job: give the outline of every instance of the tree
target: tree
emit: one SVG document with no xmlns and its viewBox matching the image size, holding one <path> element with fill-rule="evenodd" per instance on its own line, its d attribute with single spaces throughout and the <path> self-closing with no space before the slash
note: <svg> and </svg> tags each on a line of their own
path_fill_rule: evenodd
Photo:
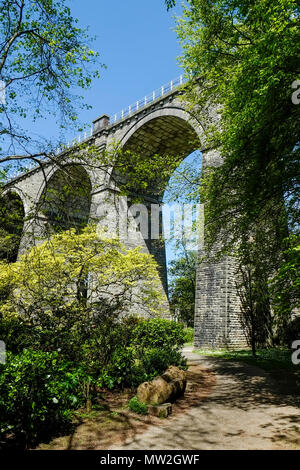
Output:
<svg viewBox="0 0 300 470">
<path fill-rule="evenodd" d="M 138 248 L 128 250 L 116 239 L 108 238 L 93 226 L 88 226 L 79 233 L 72 229 L 53 235 L 50 239 L 39 245 L 31 248 L 15 263 L 1 262 L 0 286 L 7 286 L 11 287 L 11 296 L 2 307 L 2 311 L 20 314 L 35 321 L 41 321 L 35 317 L 36 311 L 40 312 L 39 318 L 50 316 L 56 311 L 63 308 L 84 307 L 91 313 L 95 310 L 107 309 L 119 315 L 129 308 L 143 309 L 154 311 L 158 306 L 160 296 L 155 289 L 158 279 L 155 262 L 150 255 L 141 253 Z M 88 288 L 84 288 L 89 278 Z M 25 275 L 30 272 L 30 276 Z"/>
<path fill-rule="evenodd" d="M 206 241 L 208 248 L 215 246 L 218 239 L 223 252 L 233 253 L 232 246 L 242 246 L 238 253 L 240 263 L 246 267 L 250 256 L 252 279 L 258 290 L 263 279 L 252 277 L 261 275 L 262 259 L 250 255 L 255 244 L 255 253 L 264 252 L 265 271 L 263 275 L 264 285 L 267 277 L 277 272 L 284 261 L 284 240 L 288 235 L 288 231 L 297 231 L 299 226 L 299 118 L 300 107 L 292 102 L 293 83 L 300 72 L 299 3 L 291 0 L 260 0 L 256 1 L 240 0 L 189 0 L 184 9 L 184 17 L 178 19 L 178 34 L 183 46 L 182 64 L 191 78 L 185 98 L 189 100 L 191 107 L 200 117 L 205 126 L 207 147 L 220 150 L 224 162 L 220 167 L 208 169 L 202 179 L 201 199 L 206 205 Z M 217 112 L 218 119 L 212 122 L 207 112 L 207 104 Z"/>
<path fill-rule="evenodd" d="M 238 266 L 236 280 L 236 286 L 240 301 L 241 314 L 240 317 L 248 343 L 252 350 L 253 356 L 256 356 L 257 348 L 274 345 L 274 319 L 271 312 L 270 303 L 270 295 L 268 287 L 269 278 L 273 275 L 272 268 L 269 264 L 270 255 L 265 249 L 265 244 L 259 241 L 264 238 L 265 234 L 257 230 L 255 236 L 251 240 L 241 241 L 237 249 L 237 254 Z"/>
<path fill-rule="evenodd" d="M 168 10 L 175 6 L 176 2 L 176 0 L 165 0 L 165 2 L 167 9 Z"/>
<path fill-rule="evenodd" d="M 299 185 L 299 108 L 291 102 L 292 84 L 300 71 L 299 50 L 299 3 L 289 0 L 268 1 L 264 0 L 253 2 L 216 0 L 212 2 L 204 0 L 191 0 L 185 9 L 184 18 L 178 20 L 178 34 L 183 44 L 184 54 L 180 61 L 192 76 L 189 98 L 200 114 L 199 106 L 210 103 L 219 107 L 220 123 L 209 126 L 206 114 L 207 137 L 211 145 L 220 150 L 224 160 L 224 164 L 210 172 L 204 184 L 203 194 L 206 198 L 209 229 L 212 237 L 222 228 L 225 235 L 231 232 L 228 242 L 240 238 L 240 228 L 252 230 L 252 224 L 272 211 L 272 219 L 276 218 L 282 211 L 282 199 L 284 195 L 287 213 L 292 217 L 291 224 L 299 222 L 299 214 L 295 207 Z"/>
<path fill-rule="evenodd" d="M 279 332 L 284 331 L 287 325 L 289 317 L 289 312 L 291 311 L 295 314 L 299 313 L 300 307 L 300 252 L 299 233 L 298 235 L 290 236 L 286 241 L 286 249 L 284 252 L 284 259 L 278 271 L 271 281 L 270 288 L 273 304 L 276 309 L 278 318 L 277 325 Z M 295 340 L 295 337 L 289 339 Z"/>
<path fill-rule="evenodd" d="M 170 286 L 170 300 L 171 310 L 174 316 L 188 325 L 193 327 L 194 323 L 195 296 L 196 280 L 196 271 L 198 260 L 197 252 L 184 250 L 184 256 L 178 258 L 170 262 L 169 273 L 171 277 Z"/>
<path fill-rule="evenodd" d="M 90 38 L 86 29 L 82 29 L 77 26 L 77 20 L 72 18 L 71 13 L 65 1 L 49 0 L 2 0 L 0 4 L 0 78 L 5 90 L 5 98 L 0 105 L 1 122 L 0 133 L 1 137 L 0 154 L 0 164 L 12 163 L 24 167 L 28 158 L 40 166 L 45 159 L 56 159 L 54 150 L 58 143 L 48 142 L 43 138 L 33 139 L 28 123 L 40 118 L 48 117 L 51 113 L 56 117 L 62 129 L 76 123 L 77 117 L 75 105 L 86 106 L 76 94 L 75 89 L 84 89 L 90 86 L 91 80 L 99 74 L 95 65 L 98 54 L 89 47 Z"/>
<path fill-rule="evenodd" d="M 22 233 L 24 221 L 24 212 L 21 200 L 13 193 L 3 196 L 2 198 L 0 194 L 0 259 L 5 259 L 12 262 L 16 261 Z"/>
<path fill-rule="evenodd" d="M 156 264 L 152 256 L 142 253 L 137 249 L 128 250 L 116 239 L 109 239 L 94 226 L 88 226 L 79 233 L 72 229 L 54 235 L 43 243 L 30 249 L 14 263 L 0 262 L 0 294 L 5 290 L 6 295 L 0 299 L 0 324 L 8 349 L 18 351 L 19 343 L 26 347 L 34 347 L 42 351 L 58 351 L 65 358 L 83 366 L 87 372 L 93 374 L 95 379 L 101 373 L 112 358 L 112 353 L 120 344 L 120 337 L 126 333 L 126 317 L 146 314 L 156 316 L 163 312 L 162 299 L 158 288 L 159 278 Z"/>
</svg>

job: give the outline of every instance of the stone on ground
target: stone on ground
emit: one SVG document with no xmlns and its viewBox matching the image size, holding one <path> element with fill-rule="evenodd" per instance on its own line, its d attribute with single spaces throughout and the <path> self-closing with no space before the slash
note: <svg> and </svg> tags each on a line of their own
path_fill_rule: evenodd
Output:
<svg viewBox="0 0 300 470">
<path fill-rule="evenodd" d="M 165 404 L 157 405 L 148 405 L 148 413 L 151 415 L 161 418 L 167 418 L 172 412 L 172 404 L 170 403 L 163 403 Z"/>
<path fill-rule="evenodd" d="M 180 369 L 174 366 L 170 366 L 163 375 L 156 378 L 150 382 L 145 382 L 140 385 L 137 390 L 137 394 L 138 400 L 149 405 L 158 405 L 166 402 L 170 400 L 173 400 L 180 396 L 184 393 L 186 386 L 186 373 Z"/>
</svg>

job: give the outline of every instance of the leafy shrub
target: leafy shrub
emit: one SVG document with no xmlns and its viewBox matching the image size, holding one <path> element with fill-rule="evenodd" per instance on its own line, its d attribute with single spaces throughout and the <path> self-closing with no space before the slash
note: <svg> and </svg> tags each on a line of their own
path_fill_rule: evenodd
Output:
<svg viewBox="0 0 300 470">
<path fill-rule="evenodd" d="M 179 350 L 184 345 L 185 337 L 183 324 L 160 318 L 149 319 L 141 320 L 133 331 L 134 344 L 138 345 L 141 349 L 150 347 L 154 348 L 171 349 Z"/>
<path fill-rule="evenodd" d="M 23 354 L 17 355 L 7 354 L 7 363 L 0 368 L 0 426 L 1 434 L 11 432 L 18 436 L 25 435 L 26 442 L 34 442 L 37 437 L 50 434 L 55 429 L 70 422 L 72 409 L 77 408 L 83 401 L 83 393 L 80 386 L 81 378 L 80 371 L 72 369 L 70 363 L 60 361 L 57 352 L 48 353 L 29 350 L 24 350 Z"/>
<path fill-rule="evenodd" d="M 184 333 L 185 337 L 184 339 L 185 343 L 193 343 L 194 339 L 194 328 L 190 327 L 188 327 L 184 329 Z"/>
<path fill-rule="evenodd" d="M 183 357 L 179 351 L 173 350 L 166 350 L 162 348 L 149 348 L 144 352 L 144 356 L 142 362 L 142 366 L 144 371 L 144 375 L 143 380 L 139 381 L 140 384 L 143 381 L 147 381 L 151 380 L 158 375 L 160 375 L 171 365 L 175 365 L 181 367 L 185 369 L 186 361 Z"/>
<path fill-rule="evenodd" d="M 110 363 L 107 367 L 102 373 L 99 379 L 98 378 L 98 383 L 107 387 L 111 389 L 117 386 L 131 386 L 133 381 L 134 371 L 134 367 L 133 365 L 134 361 L 133 356 L 134 352 L 132 348 L 128 347 L 120 346 L 116 350 L 112 355 Z"/>
<path fill-rule="evenodd" d="M 164 319 L 137 319 L 134 317 L 128 317 L 115 326 L 115 337 L 118 338 L 119 344 L 111 353 L 109 361 L 100 373 L 97 382 L 99 386 L 108 388 L 123 387 L 136 387 L 142 382 L 151 380 L 156 376 L 161 374 L 171 365 L 176 365 L 183 368 L 186 368 L 186 361 L 183 357 L 180 350 L 184 343 L 184 334 L 183 325 Z M 112 335 L 112 331 L 108 334 Z"/>
<path fill-rule="evenodd" d="M 92 317 L 81 309 L 75 310 L 66 305 L 64 312 L 54 310 L 51 316 L 46 317 L 43 312 L 38 312 L 39 322 L 37 326 L 27 325 L 21 317 L 6 319 L 0 322 L 0 330 L 3 334 L 2 338 L 6 341 L 7 349 L 23 357 L 21 353 L 24 347 L 40 351 L 42 359 L 47 352 L 51 353 L 59 348 L 61 361 L 80 365 L 84 377 L 88 377 L 92 393 L 97 387 L 111 389 L 119 387 L 136 387 L 141 383 L 152 379 L 163 372 L 171 365 L 185 367 L 186 362 L 182 355 L 180 350 L 186 340 L 183 325 L 167 320 L 158 318 L 146 319 L 139 319 L 133 316 L 118 320 L 107 311 L 106 315 L 96 315 Z"/>
<path fill-rule="evenodd" d="M 24 348 L 32 347 L 33 343 L 33 330 L 21 317 L 13 318 L 0 318 L 0 339 L 5 342 L 7 350 L 15 354 L 18 354 L 22 352 Z"/>
<path fill-rule="evenodd" d="M 114 367 L 110 372 L 118 374 L 119 384 L 136 387 L 142 382 L 151 380 L 156 376 L 161 374 L 171 365 L 175 365 L 184 368 L 186 367 L 186 361 L 181 353 L 181 348 L 184 343 L 184 332 L 183 325 L 169 320 L 157 318 L 151 319 L 140 319 L 132 332 L 131 338 L 129 338 L 129 346 L 125 350 L 123 349 L 118 351 L 119 357 L 112 361 Z"/>
<path fill-rule="evenodd" d="M 148 413 L 147 406 L 145 403 L 140 402 L 136 396 L 129 401 L 129 409 L 134 412 L 139 414 L 143 414 L 144 415 Z"/>
</svg>

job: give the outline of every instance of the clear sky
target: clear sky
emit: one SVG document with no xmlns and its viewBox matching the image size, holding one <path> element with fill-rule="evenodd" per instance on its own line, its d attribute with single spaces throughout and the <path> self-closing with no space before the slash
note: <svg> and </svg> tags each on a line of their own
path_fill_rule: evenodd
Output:
<svg viewBox="0 0 300 470">
<path fill-rule="evenodd" d="M 176 23 L 173 15 L 181 15 L 181 7 L 178 6 L 167 13 L 164 0 L 116 0 L 112 3 L 105 0 L 70 0 L 70 5 L 73 16 L 78 17 L 82 26 L 89 25 L 91 36 L 96 34 L 97 38 L 93 46 L 100 54 L 100 60 L 107 66 L 106 70 L 102 68 L 101 78 L 93 83 L 90 91 L 85 93 L 86 101 L 93 105 L 93 109 L 80 114 L 84 122 L 90 122 L 103 113 L 111 115 L 119 111 L 182 73 L 177 57 L 182 53 L 174 30 Z M 176 256 L 173 243 L 166 243 L 168 262 Z"/>
<path fill-rule="evenodd" d="M 92 105 L 94 109 L 79 113 L 84 122 L 90 122 L 103 113 L 111 115 L 139 99 L 182 73 L 177 58 L 180 54 L 180 47 L 176 36 L 174 14 L 180 14 L 180 6 L 167 12 L 163 0 L 115 0 L 111 2 L 104 0 L 70 0 L 69 3 L 73 16 L 78 18 L 80 26 L 89 26 L 90 34 L 97 37 L 92 47 L 100 53 L 100 59 L 108 68 L 100 70 L 101 78 L 93 82 L 90 90 L 85 93 L 85 101 Z"/>
</svg>

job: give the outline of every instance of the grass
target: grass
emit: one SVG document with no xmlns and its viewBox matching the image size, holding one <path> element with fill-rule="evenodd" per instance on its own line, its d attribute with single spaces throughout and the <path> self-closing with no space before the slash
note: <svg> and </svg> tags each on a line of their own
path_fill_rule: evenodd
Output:
<svg viewBox="0 0 300 470">
<path fill-rule="evenodd" d="M 251 350 L 236 350 L 232 351 L 228 350 L 194 350 L 195 353 L 206 356 L 218 357 L 229 360 L 243 362 L 260 367 L 265 370 L 283 369 L 287 369 L 295 371 L 299 370 L 299 366 L 293 364 L 291 360 L 291 351 L 287 349 L 275 348 L 269 349 L 259 349 L 257 352 L 257 357 L 253 357 Z"/>
<path fill-rule="evenodd" d="M 204 356 L 218 357 L 222 359 L 241 362 L 261 368 L 270 374 L 273 379 L 277 382 L 283 393 L 291 393 L 295 395 L 299 395 L 300 385 L 300 365 L 293 364 L 291 358 L 292 353 L 291 350 L 282 348 L 272 348 L 268 349 L 259 349 L 257 352 L 257 357 L 253 357 L 251 350 L 236 350 L 232 351 L 228 350 L 195 350 L 194 352 Z"/>
</svg>

